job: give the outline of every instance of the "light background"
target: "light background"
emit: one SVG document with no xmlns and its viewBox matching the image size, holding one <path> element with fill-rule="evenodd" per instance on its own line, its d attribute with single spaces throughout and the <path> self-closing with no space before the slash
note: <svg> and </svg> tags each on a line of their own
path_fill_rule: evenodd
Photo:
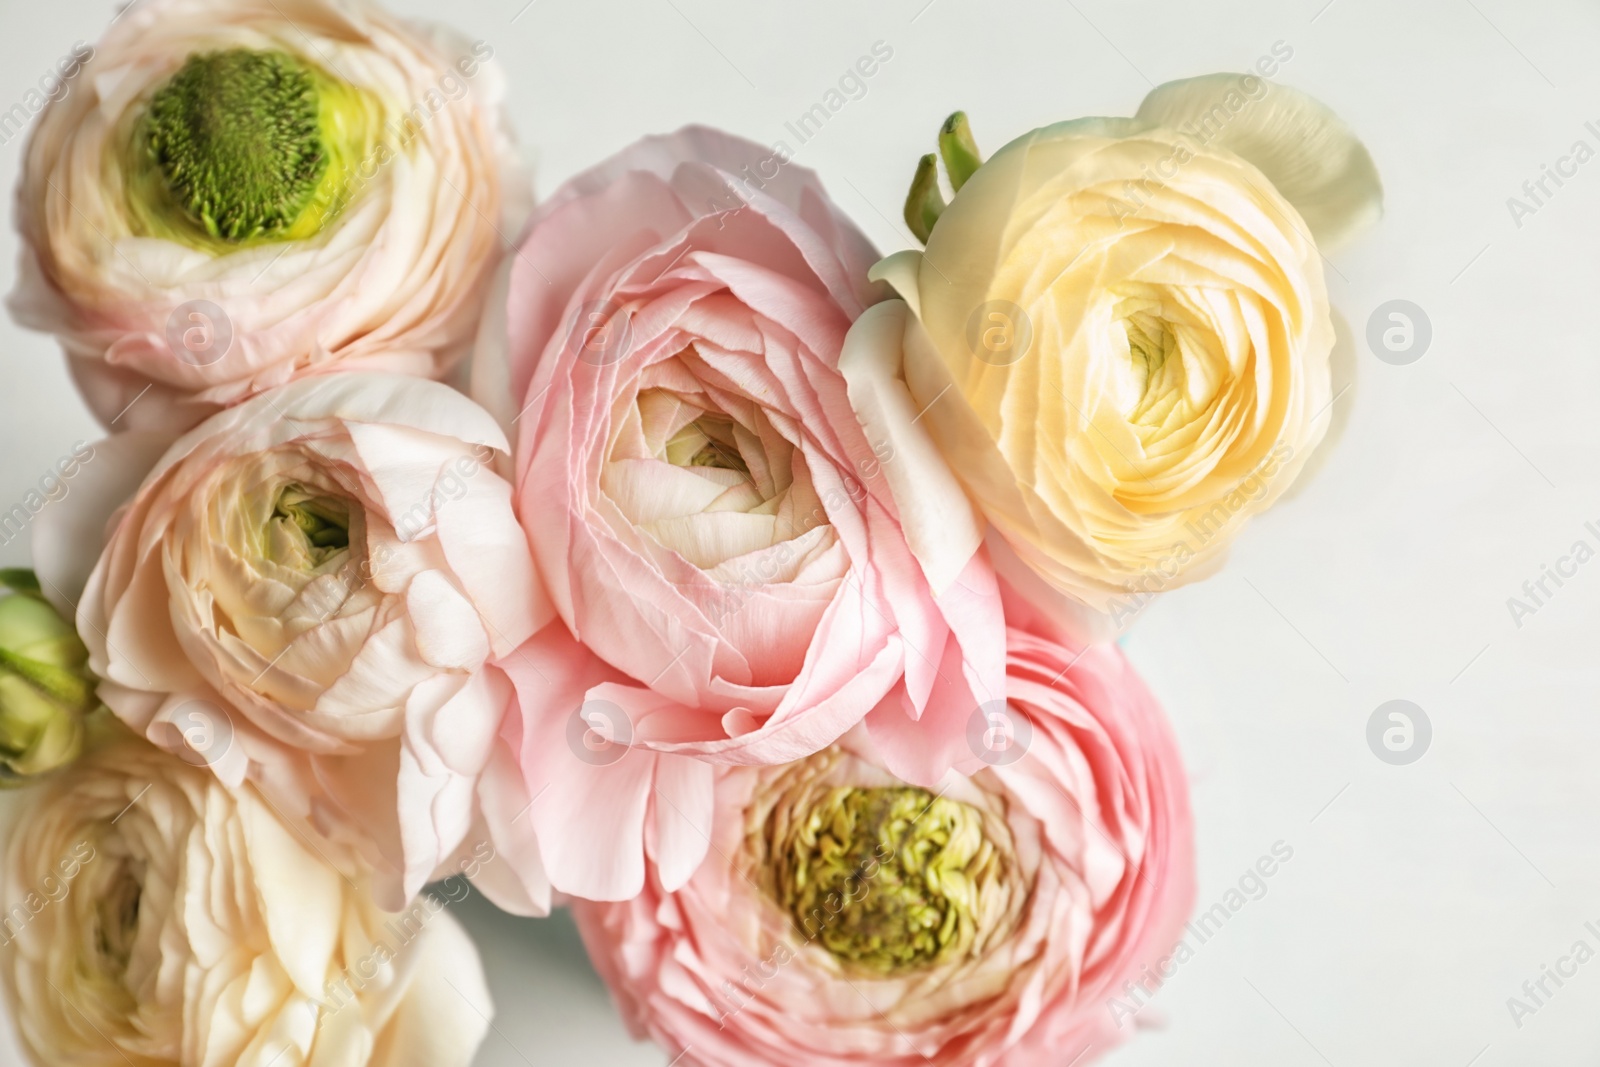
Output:
<svg viewBox="0 0 1600 1067">
<path fill-rule="evenodd" d="M 1506 601 L 1580 539 L 1600 548 L 1600 477 L 1600 369 L 1592 317 L 1600 292 L 1600 160 L 1591 161 L 1518 227 L 1506 201 L 1582 138 L 1598 150 L 1600 11 L 1576 0 L 1216 0 L 1160 3 L 1101 0 L 814 0 L 805 4 L 697 0 L 452 0 L 396 0 L 406 12 L 441 14 L 490 45 L 511 79 L 513 116 L 543 191 L 641 135 L 702 121 L 794 150 L 886 252 L 911 244 L 897 211 L 915 161 L 951 109 L 965 108 L 985 149 L 1045 123 L 1087 114 L 1130 114 L 1153 83 L 1252 64 L 1281 40 L 1294 50 L 1277 78 L 1324 99 L 1361 134 L 1378 162 L 1388 193 L 1383 224 L 1327 265 L 1332 299 L 1348 322 L 1356 383 L 1335 405 L 1344 433 L 1313 482 L 1246 530 L 1221 575 L 1167 595 L 1138 620 L 1126 645 L 1176 720 L 1191 773 L 1199 827 L 1202 908 L 1211 906 L 1280 839 L 1294 858 L 1187 963 L 1139 1017 L 1162 1027 L 1107 1058 L 1111 1065 L 1567 1067 L 1600 1057 L 1600 961 L 1589 962 L 1518 1028 L 1506 1000 L 1581 939 L 1600 949 L 1600 854 L 1594 838 L 1600 793 L 1593 771 L 1600 748 L 1600 561 L 1591 561 L 1519 629 Z M 566 920 L 514 921 L 469 904 L 462 914 L 481 942 L 501 1012 L 480 1064 L 662 1065 L 670 1057 L 628 1041 Z M 0 324 L 0 500 L 9 508 L 75 441 L 97 437 L 50 339 Z M 96 0 L 0 1 L 0 111 L 17 101 L 75 41 L 96 39 L 112 8 Z M 1407 367 L 1379 362 L 1362 339 L 1372 310 L 1393 298 L 1416 302 L 1432 322 L 1431 348 Z M 1432 748 L 1409 767 L 1381 763 L 1365 740 L 1369 715 L 1396 697 L 1417 702 L 1433 723 Z M 880 40 L 894 57 L 805 145 L 785 129 Z M 9 290 L 16 268 L 8 199 L 0 281 Z M 0 147 L 0 173 L 14 181 L 21 141 Z M 21 540 L 0 547 L 0 562 L 27 562 Z M 0 1037 L 0 1063 L 20 1061 Z"/>
</svg>

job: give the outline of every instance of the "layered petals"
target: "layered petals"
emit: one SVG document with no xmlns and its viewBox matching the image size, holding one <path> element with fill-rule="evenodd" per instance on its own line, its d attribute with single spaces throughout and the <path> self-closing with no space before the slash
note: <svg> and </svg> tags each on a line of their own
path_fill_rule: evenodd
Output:
<svg viewBox="0 0 1600 1067">
<path fill-rule="evenodd" d="M 103 701 L 136 732 L 237 784 L 253 779 L 286 816 L 360 849 L 379 872 L 378 886 L 390 908 L 412 897 L 461 843 L 477 816 L 477 788 L 512 696 L 509 682 L 482 670 L 487 659 L 509 653 L 551 619 L 509 502 L 507 443 L 489 415 L 447 387 L 403 376 L 331 375 L 297 382 L 219 414 L 171 446 L 112 520 L 104 552 L 79 599 L 65 574 L 48 584 L 75 600 Z M 107 503 L 78 492 L 72 506 L 96 515 L 111 511 Z M 73 529 L 87 524 L 64 509 L 59 523 Z M 98 446 L 115 454 L 122 437 Z"/>
<path fill-rule="evenodd" d="M 930 231 L 925 251 L 895 254 L 874 267 L 873 276 L 893 285 L 905 301 L 900 310 L 879 309 L 855 323 L 842 361 L 862 423 L 909 460 L 896 495 L 914 502 L 916 485 L 954 475 L 964 485 L 983 522 L 953 521 L 904 503 L 909 537 L 930 573 L 952 574 L 994 533 L 993 563 L 1011 582 L 1049 587 L 1029 593 L 1052 611 L 1081 614 L 1085 632 L 1105 632 L 1104 612 L 1121 625 L 1155 593 L 1211 572 L 1247 518 L 1271 505 L 1292 483 L 1327 429 L 1333 396 L 1329 363 L 1334 334 L 1317 241 L 1340 241 L 1377 216 L 1382 194 L 1371 159 L 1349 130 L 1319 102 L 1254 76 L 1219 75 L 1159 87 L 1134 119 L 1080 119 L 1034 131 L 1006 145 L 969 178 Z"/>
<path fill-rule="evenodd" d="M 367 369 L 440 377 L 465 353 L 480 316 L 484 293 L 502 251 L 500 231 L 515 232 L 530 198 L 498 109 L 505 91 L 489 45 L 395 18 L 367 0 L 156 0 L 131 7 L 97 44 L 73 91 L 47 106 L 27 147 L 16 215 L 24 251 L 10 308 L 24 325 L 58 335 L 85 397 L 100 419 L 122 430 L 191 426 L 215 410 L 310 373 Z M 209 125 L 192 115 L 197 97 L 214 107 Z M 252 155 L 247 168 L 228 152 L 241 141 Z"/>
<path fill-rule="evenodd" d="M 981 553 L 934 583 L 912 550 L 888 479 L 900 457 L 861 430 L 838 362 L 846 331 L 881 293 L 866 281 L 872 249 L 825 195 L 814 175 L 747 142 L 695 128 L 642 142 L 562 187 L 535 215 L 506 281 L 507 318 L 486 328 L 474 372 L 474 395 L 517 431 L 516 505 L 565 635 L 541 635 L 541 646 L 499 663 L 518 680 L 525 787 L 530 797 L 543 789 L 575 826 L 539 826 L 549 877 L 558 889 L 615 900 L 640 890 L 650 840 L 685 874 L 704 851 L 704 841 L 674 828 L 665 782 L 697 811 L 705 777 L 684 760 L 763 765 L 801 758 L 832 743 L 876 709 L 926 728 L 900 734 L 899 765 L 928 782 L 944 773 L 961 733 L 936 710 L 945 700 L 967 706 L 1000 689 L 1003 643 L 998 585 Z M 593 701 L 618 710 L 637 755 L 603 770 L 625 786 L 604 786 L 566 744 L 549 744 Z M 599 661 L 571 684 L 536 678 L 526 667 L 569 638 L 573 658 Z M 971 512 L 958 484 L 925 486 L 924 509 Z M 624 853 L 595 868 L 580 844 L 603 824 Z"/>
<path fill-rule="evenodd" d="M 1184 775 L 1172 736 L 1153 699 L 1115 647 L 1065 645 L 1049 634 L 1012 628 L 1006 700 L 975 710 L 972 776 L 950 774 L 935 792 L 912 787 L 888 770 L 870 734 L 857 730 L 826 751 L 784 767 L 717 769 L 710 856 L 697 873 L 678 889 L 653 876 L 642 895 L 626 902 L 573 904 L 586 944 L 635 1034 L 652 1037 L 686 1063 L 722 1067 L 780 1064 L 1024 1067 L 1091 1061 L 1133 1032 L 1111 1002 L 1126 982 L 1164 958 L 1177 943 L 1195 894 L 1193 835 Z"/>
<path fill-rule="evenodd" d="M 490 1002 L 477 952 L 441 902 L 426 897 L 401 917 L 380 912 L 362 886 L 356 858 L 325 842 L 317 846 L 278 819 L 270 802 L 252 786 L 230 792 L 210 773 L 157 750 L 117 727 L 70 776 L 54 778 L 27 797 L 13 815 L 4 868 L 6 898 L 19 901 L 27 922 L 12 916 L 1 977 L 24 1046 L 37 1064 L 308 1066 L 340 1063 L 392 1067 L 467 1067 L 488 1030 Z"/>
</svg>

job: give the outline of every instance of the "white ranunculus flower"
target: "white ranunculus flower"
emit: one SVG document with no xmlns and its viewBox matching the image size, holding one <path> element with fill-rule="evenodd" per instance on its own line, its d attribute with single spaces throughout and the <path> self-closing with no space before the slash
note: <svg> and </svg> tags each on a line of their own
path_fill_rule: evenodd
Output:
<svg viewBox="0 0 1600 1067">
<path fill-rule="evenodd" d="M 966 487 L 977 514 L 931 516 L 908 534 L 931 574 L 954 575 L 992 527 L 996 566 L 1023 588 L 1037 587 L 1030 570 L 1072 603 L 1116 614 L 1146 594 L 1207 573 L 1247 517 L 1269 506 L 1292 482 L 1329 426 L 1332 325 L 1319 244 L 1341 239 L 1378 214 L 1382 194 L 1371 158 L 1339 118 L 1308 96 L 1253 76 L 1219 75 L 1164 85 L 1150 94 L 1134 119 L 1080 119 L 1033 131 L 1004 147 L 963 181 L 932 227 L 924 252 L 899 252 L 873 269 L 904 297 L 872 308 L 854 327 L 842 361 L 858 413 L 873 435 L 895 442 L 897 490 L 908 493 L 949 466 Z"/>
<path fill-rule="evenodd" d="M 299 376 L 334 369 L 383 369 L 438 378 L 468 349 L 504 234 L 515 233 L 531 195 L 498 110 L 504 91 L 491 46 L 393 17 L 369 0 L 140 0 L 114 22 L 70 92 L 46 107 L 26 151 L 16 213 L 24 250 L 11 308 L 24 325 L 59 335 L 90 406 L 119 429 L 190 426 L 212 411 Z"/>
<path fill-rule="evenodd" d="M 401 917 L 383 913 L 361 887 L 351 857 L 324 844 L 315 849 L 275 816 L 269 803 L 251 786 L 231 792 L 210 773 L 171 757 L 116 727 L 70 775 L 56 777 L 19 800 L 5 853 L 3 937 L 0 973 L 22 1044 L 40 1067 L 321 1067 L 334 1064 L 379 1067 L 467 1067 L 488 1029 L 489 995 L 474 946 L 452 918 L 432 901 Z"/>
<path fill-rule="evenodd" d="M 78 618 L 104 703 L 140 734 L 190 760 L 210 765 L 230 786 L 253 779 L 284 813 L 360 850 L 379 873 L 379 897 L 392 908 L 411 898 L 461 844 L 477 814 L 477 788 L 511 694 L 509 683 L 483 665 L 510 653 L 553 616 L 535 579 L 531 553 L 511 508 L 508 445 L 490 414 L 445 385 L 400 375 L 336 374 L 300 380 L 217 414 L 176 442 L 154 466 L 124 463 L 131 480 L 83 484 L 36 531 L 37 559 L 48 593 L 75 598 L 71 561 L 100 555 L 78 601 Z M 99 445 L 109 468 L 151 449 L 141 434 L 123 434 Z M 105 540 L 103 518 L 121 506 Z"/>
</svg>

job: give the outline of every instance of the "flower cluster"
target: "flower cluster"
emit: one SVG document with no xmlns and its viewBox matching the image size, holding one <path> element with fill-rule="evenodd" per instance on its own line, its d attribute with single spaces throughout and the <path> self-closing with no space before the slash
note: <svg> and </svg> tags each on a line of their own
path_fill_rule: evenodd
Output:
<svg viewBox="0 0 1600 1067">
<path fill-rule="evenodd" d="M 149 0 L 130 9 L 92 51 L 81 87 L 47 105 L 28 145 L 17 206 L 25 253 L 13 314 L 59 338 L 87 402 L 110 428 L 67 493 L 33 518 L 34 570 L 0 575 L 0 785 L 21 787 L 8 809 L 0 974 L 26 1052 L 38 1063 L 467 1065 L 490 1024 L 489 994 L 473 946 L 445 908 L 475 889 L 508 912 L 539 916 L 566 900 L 631 1030 L 704 1067 L 814 1063 L 1014 1067 L 1081 1061 L 1128 1036 L 1108 1002 L 1177 944 L 1194 898 L 1194 831 L 1175 733 L 1109 633 L 1156 591 L 1214 570 L 1242 520 L 1282 496 L 1325 434 L 1333 327 L 1318 251 L 1376 215 L 1381 189 L 1366 150 L 1324 106 L 1247 74 L 1163 85 L 1128 119 L 1081 119 L 1025 134 L 985 161 L 959 112 L 915 171 L 905 220 L 926 248 L 882 257 L 811 173 L 775 151 L 702 126 L 644 139 L 565 183 L 535 207 L 509 151 L 492 48 L 389 16 L 369 0 Z"/>
</svg>

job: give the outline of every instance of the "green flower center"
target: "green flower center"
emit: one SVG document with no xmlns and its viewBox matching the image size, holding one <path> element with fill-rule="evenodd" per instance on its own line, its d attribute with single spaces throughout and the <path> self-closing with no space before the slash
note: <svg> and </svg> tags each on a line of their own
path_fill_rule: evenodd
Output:
<svg viewBox="0 0 1600 1067">
<path fill-rule="evenodd" d="M 857 969 L 879 976 L 923 968 L 963 955 L 975 939 L 978 889 L 999 859 L 985 836 L 983 818 L 975 808 L 913 787 L 833 788 L 791 821 L 775 814 L 767 826 L 767 845 L 777 902 L 793 917 L 800 935 Z"/>
<path fill-rule="evenodd" d="M 319 568 L 349 547 L 350 506 L 348 501 L 332 496 L 315 494 L 295 483 L 281 488 L 269 520 L 264 554 L 275 562 L 308 570 Z"/>
<path fill-rule="evenodd" d="M 680 429 L 666 445 L 667 461 L 677 466 L 698 466 L 733 470 L 748 476 L 752 472 L 740 453 L 731 418 L 707 414 Z"/>
<path fill-rule="evenodd" d="M 97 900 L 94 935 L 96 947 L 109 972 L 119 975 L 126 972 L 137 936 L 140 907 L 142 896 L 142 880 L 132 861 L 127 860 L 107 892 Z"/>
<path fill-rule="evenodd" d="M 318 92 L 310 71 L 293 57 L 280 52 L 255 52 L 240 49 L 194 56 L 152 99 L 148 113 L 150 149 L 176 198 L 211 235 L 235 241 L 280 233 L 290 226 L 309 201 L 328 165 L 318 126 Z"/>
<path fill-rule="evenodd" d="M 259 242 L 313 237 L 350 197 L 357 165 L 370 154 L 380 122 L 375 107 L 363 93 L 283 51 L 229 50 L 191 55 L 182 68 L 153 94 L 136 127 L 129 188 L 134 231 L 216 251 Z"/>
</svg>

